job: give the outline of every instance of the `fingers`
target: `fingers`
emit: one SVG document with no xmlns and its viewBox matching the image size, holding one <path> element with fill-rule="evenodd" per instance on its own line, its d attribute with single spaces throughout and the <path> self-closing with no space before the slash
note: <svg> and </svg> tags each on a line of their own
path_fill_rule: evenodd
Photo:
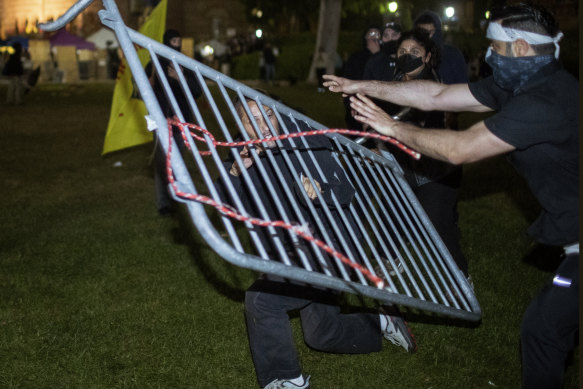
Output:
<svg viewBox="0 0 583 389">
<path fill-rule="evenodd" d="M 327 75 L 323 75 L 323 79 L 327 81 L 323 81 L 323 86 L 329 89 L 330 91 L 335 92 L 342 92 L 342 78 L 334 75 L 330 75 L 326 74 Z M 345 97 L 344 94 L 343 97 Z"/>
<path fill-rule="evenodd" d="M 316 184 L 316 188 L 313 187 L 308 177 L 302 174 L 301 179 L 302 185 L 308 196 L 311 200 L 314 200 L 317 196 L 318 193 L 321 193 L 321 187 L 318 181 L 314 180 L 315 184 Z"/>
</svg>

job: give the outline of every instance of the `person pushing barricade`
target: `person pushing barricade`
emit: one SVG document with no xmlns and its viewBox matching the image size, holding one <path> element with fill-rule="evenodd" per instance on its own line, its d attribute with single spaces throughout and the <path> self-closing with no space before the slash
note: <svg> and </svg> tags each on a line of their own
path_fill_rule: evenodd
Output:
<svg viewBox="0 0 583 389">
<path fill-rule="evenodd" d="M 542 207 L 540 214 L 527 232 L 540 243 L 563 247 L 564 256 L 554 278 L 532 301 L 524 314 L 521 331 L 522 369 L 522 387 L 526 389 L 547 388 L 562 388 L 565 362 L 568 354 L 576 345 L 579 322 L 578 306 L 579 274 L 579 186 L 578 81 L 561 67 L 558 61 L 561 33 L 555 20 L 544 8 L 521 4 L 501 7 L 492 11 L 486 37 L 492 41 L 485 60 L 493 69 L 493 76 L 471 84 L 444 85 L 428 81 L 414 81 L 405 83 L 353 81 L 325 74 L 325 86 L 331 91 L 351 95 L 352 106 L 357 113 L 356 118 L 381 133 L 393 137 L 427 156 L 457 164 L 469 163 L 502 154 L 508 154 L 510 162 L 526 181 Z M 493 115 L 463 131 L 421 129 L 414 125 L 395 121 L 375 105 L 367 96 L 381 98 L 397 104 L 411 106 L 425 110 L 443 110 L 480 112 L 495 111 Z"/>
<path fill-rule="evenodd" d="M 396 312 L 363 312 L 343 314 L 338 304 L 337 293 L 302 283 L 287 281 L 279 276 L 263 275 L 248 288 L 245 297 L 245 314 L 251 352 L 259 385 L 266 389 L 289 388 L 310 388 L 309 377 L 303 376 L 287 312 L 299 309 L 305 342 L 312 348 L 325 352 L 360 354 L 381 351 L 383 337 L 410 352 L 416 351 L 416 343 L 405 322 Z M 237 150 L 241 158 L 242 166 L 231 157 L 223 162 L 233 192 L 229 191 L 227 182 L 217 181 L 216 186 L 223 201 L 235 200 L 230 193 L 237 193 L 245 210 L 252 214 L 259 214 L 263 207 L 270 220 L 281 219 L 280 209 L 266 182 L 272 183 L 276 192 L 287 192 L 280 182 L 297 183 L 293 175 L 297 173 L 301 186 L 292 184 L 292 194 L 300 205 L 301 218 L 305 219 L 314 237 L 322 237 L 316 228 L 318 224 L 308 210 L 312 203 L 335 247 L 341 247 L 339 240 L 322 209 L 324 205 L 329 208 L 334 220 L 342 220 L 337 204 L 343 209 L 349 206 L 355 193 L 344 171 L 332 156 L 332 145 L 326 136 L 305 137 L 305 144 L 300 141 L 296 145 L 288 140 L 280 140 L 282 147 L 267 139 L 280 134 L 280 125 L 275 113 L 267 106 L 263 106 L 264 115 L 255 100 L 237 101 L 234 107 L 250 140 L 258 140 L 257 129 L 266 141 L 255 147 L 245 146 Z M 261 242 L 272 258 L 278 255 L 274 240 L 282 241 L 291 261 L 300 261 L 298 251 L 306 256 L 312 267 L 322 266 L 306 244 L 292 241 L 281 229 L 272 235 L 264 229 L 258 229 Z M 311 130 L 303 121 L 297 125 L 288 118 L 283 118 L 283 123 L 290 132 Z M 348 229 L 357 228 L 339 223 L 340 236 L 350 242 Z M 282 202 L 286 214 L 293 216 L 297 209 L 289 202 Z M 324 266 L 334 273 L 334 265 L 331 261 Z M 267 150 L 273 155 L 273 165 L 267 155 Z M 286 158 L 290 158 L 293 169 L 286 164 Z M 351 251 L 356 252 L 353 244 L 349 243 Z M 257 167 L 257 157 L 262 167 Z M 249 179 L 243 178 L 244 170 Z M 347 211 L 347 219 L 352 220 Z"/>
</svg>

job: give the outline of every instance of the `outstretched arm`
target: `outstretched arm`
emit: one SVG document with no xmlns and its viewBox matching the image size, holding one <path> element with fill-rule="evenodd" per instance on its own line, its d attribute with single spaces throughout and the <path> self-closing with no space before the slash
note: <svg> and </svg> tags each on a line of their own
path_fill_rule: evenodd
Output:
<svg viewBox="0 0 583 389">
<path fill-rule="evenodd" d="M 505 142 L 491 133 L 482 121 L 463 131 L 458 131 L 438 129 L 429 129 L 421 128 L 411 124 L 394 120 L 365 96 L 359 94 L 355 97 L 351 97 L 351 106 L 357 113 L 355 119 L 369 125 L 380 133 L 392 137 L 423 154 L 434 158 L 456 164 L 470 163 L 514 150 L 513 146 Z"/>
<path fill-rule="evenodd" d="M 341 93 L 345 96 L 358 93 L 400 105 L 411 107 L 426 111 L 436 110 L 445 111 L 462 111 L 485 112 L 491 110 L 477 101 L 471 93 L 467 84 L 459 84 L 447 85 L 427 80 L 417 80 L 405 82 L 361 81 L 350 80 L 332 75 L 324 75 L 325 81 L 323 85 L 333 92 Z"/>
</svg>

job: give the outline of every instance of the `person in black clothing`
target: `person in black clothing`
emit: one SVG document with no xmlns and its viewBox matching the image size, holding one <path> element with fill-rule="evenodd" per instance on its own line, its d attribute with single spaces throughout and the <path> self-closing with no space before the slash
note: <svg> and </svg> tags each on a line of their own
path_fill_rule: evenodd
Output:
<svg viewBox="0 0 583 389">
<path fill-rule="evenodd" d="M 414 23 L 415 27 L 421 28 L 426 31 L 437 46 L 441 54 L 441 59 L 436 70 L 441 82 L 445 84 L 468 83 L 469 79 L 467 65 L 464 57 L 460 50 L 448 43 L 444 42 L 441 19 L 437 14 L 431 11 L 423 11 L 416 19 Z M 458 129 L 458 121 L 457 114 L 453 112 L 446 112 L 446 124 L 449 129 Z"/>
<path fill-rule="evenodd" d="M 160 145 L 156 141 L 154 155 L 154 173 L 156 196 L 156 203 L 159 214 L 163 216 L 170 214 L 173 210 L 173 201 L 169 194 L 167 177 L 165 167 L 166 165 L 164 153 Z M 180 83 L 179 77 L 170 60 L 163 58 L 159 58 L 160 64 L 165 77 L 168 81 L 171 90 L 176 99 L 179 108 L 185 121 L 189 123 L 194 123 L 194 115 L 189 103 L 186 95 Z M 164 89 L 160 76 L 156 74 L 156 68 L 151 60 L 146 66 L 145 71 L 152 86 L 163 113 L 167 118 L 171 118 L 177 115 L 168 98 Z M 181 51 L 182 43 L 182 38 L 179 32 L 170 28 L 164 33 L 163 40 L 164 44 L 179 52 Z M 186 69 L 181 69 L 187 82 L 187 85 L 194 99 L 201 97 L 202 91 L 195 74 L 191 71 Z M 173 135 L 178 145 L 183 145 L 179 129 L 174 128 Z"/>
<path fill-rule="evenodd" d="M 461 167 L 425 156 L 419 160 L 415 160 L 402 153 L 393 153 L 404 171 L 406 178 L 428 216 L 459 268 L 468 278 L 468 264 L 460 246 L 460 234 L 458 226 L 457 196 L 461 180 Z M 420 29 L 414 29 L 402 34 L 397 51 L 396 69 L 394 80 L 406 82 L 413 80 L 429 80 L 440 82 L 435 70 L 439 61 L 439 52 L 437 47 L 424 31 Z M 445 128 L 445 113 L 441 111 L 435 111 L 425 112 L 414 108 L 398 106 L 400 110 L 397 114 L 401 121 L 412 123 L 422 128 Z"/>
<path fill-rule="evenodd" d="M 264 71 L 265 83 L 273 83 L 275 76 L 275 71 L 276 57 L 274 52 L 274 48 L 272 47 L 271 43 L 267 42 L 264 47 L 262 54 L 263 56 Z"/>
<path fill-rule="evenodd" d="M 440 79 L 445 84 L 468 83 L 468 75 L 467 66 L 463 55 L 459 49 L 448 43 L 444 42 L 441 19 L 437 14 L 431 11 L 424 11 L 414 20 L 414 26 L 425 30 L 438 48 L 441 54 L 441 60 L 438 65 L 436 71 Z"/>
<path fill-rule="evenodd" d="M 259 385 L 263 388 L 309 388 L 309 377 L 303 377 L 294 341 L 287 311 L 299 309 L 305 341 L 310 347 L 326 352 L 359 354 L 380 351 L 383 337 L 411 352 L 417 348 L 405 322 L 400 317 L 374 313 L 361 313 L 341 314 L 337 299 L 337 294 L 323 289 L 287 281 L 279 277 L 263 275 L 247 290 L 245 298 L 245 311 L 250 347 Z M 326 204 L 337 220 L 341 220 L 332 198 L 333 192 L 342 207 L 348 207 L 355 193 L 340 165 L 333 159 L 331 142 L 324 136 L 306 137 L 307 146 L 296 140 L 294 147 L 288 139 L 281 141 L 293 165 L 293 169 L 288 167 L 281 151 L 273 140 L 251 148 L 243 147 L 238 150 L 244 166 L 239 166 L 232 157 L 224 161 L 224 167 L 229 173 L 229 180 L 242 201 L 244 209 L 252 215 L 259 215 L 259 206 L 251 194 L 248 182 L 241 178 L 243 168 L 250 176 L 251 184 L 259 197 L 259 202 L 271 220 L 283 219 L 270 195 L 270 191 L 249 153 L 258 153 L 269 180 L 275 187 L 275 191 L 284 193 L 285 189 L 280 182 L 295 183 L 297 174 L 302 186 L 291 184 L 293 194 L 298 200 L 301 215 L 297 214 L 289 202 L 283 201 L 284 212 L 292 221 L 304 219 L 316 238 L 321 238 L 316 222 L 308 210 L 307 201 L 312 201 L 335 247 L 340 247 L 321 207 Z M 235 106 L 250 139 L 258 139 L 250 120 L 256 123 L 264 138 L 272 136 L 270 128 L 256 103 L 250 99 L 247 103 L 253 118 L 248 117 L 242 102 L 238 101 Z M 306 254 L 311 266 L 319 268 L 325 266 L 333 274 L 337 271 L 330 257 L 326 257 L 327 264 L 323 265 L 315 261 L 307 243 L 292 241 L 287 233 L 277 230 L 277 238 L 281 239 L 291 260 L 297 262 L 298 250 Z M 262 243 L 270 256 L 279 256 L 278 252 L 273 248 L 274 238 L 262 227 L 258 232 Z M 305 122 L 299 122 L 299 128 L 287 118 L 283 118 L 285 126 L 290 132 L 310 130 Z M 279 133 L 279 124 L 275 115 L 269 107 L 263 106 L 274 132 Z M 230 201 L 226 185 L 222 180 L 217 180 L 216 186 L 222 201 Z M 299 152 L 314 180 L 313 186 L 292 150 Z M 270 149 L 278 171 L 266 158 L 266 149 Z M 312 153 L 322 171 L 323 177 L 319 174 L 308 152 Z M 349 240 L 346 227 L 339 223 L 340 233 Z"/>
<path fill-rule="evenodd" d="M 21 44 L 17 42 L 11 45 L 15 52 L 11 54 L 2 71 L 2 75 L 7 76 L 9 80 L 9 84 L 7 90 L 7 95 L 6 100 L 7 104 L 22 104 L 22 97 L 24 89 L 24 83 L 22 79 L 24 72 L 23 62 L 21 58 L 23 50 Z"/>
<path fill-rule="evenodd" d="M 393 80 L 396 66 L 397 50 L 402 31 L 402 26 L 398 23 L 393 21 L 385 24 L 381 37 L 381 51 L 371 57 L 365 66 L 362 79 L 366 80 L 389 81 Z M 397 113 L 400 108 L 396 105 L 380 100 L 375 100 L 375 103 L 383 108 L 388 114 L 393 115 Z"/>
<path fill-rule="evenodd" d="M 360 50 L 352 54 L 345 63 L 343 71 L 343 76 L 352 79 L 363 79 L 364 70 L 367 63 L 372 56 L 380 51 L 381 45 L 381 39 L 380 30 L 376 27 L 369 27 L 364 35 L 364 47 Z M 353 119 L 348 98 L 344 98 L 344 102 L 346 114 L 345 115 L 345 121 L 348 129 L 362 130 L 362 124 Z"/>
<path fill-rule="evenodd" d="M 363 75 L 362 79 L 370 80 L 389 81 L 393 80 L 396 62 L 396 55 L 398 44 L 402 31 L 401 25 L 396 22 L 390 22 L 385 24 L 381 37 L 381 49 L 378 53 L 371 57 L 365 66 L 363 71 Z"/>
<path fill-rule="evenodd" d="M 563 259 L 554 276 L 530 303 L 523 318 L 521 333 L 522 361 L 522 387 L 526 389 L 562 389 L 566 358 L 578 343 L 579 309 L 579 82 L 558 63 L 561 33 L 552 15 L 543 8 L 519 3 L 492 10 L 487 36 L 491 43 L 485 58 L 493 72 L 492 76 L 474 83 L 447 85 L 426 81 L 414 81 L 406 84 L 386 83 L 377 84 L 347 80 L 327 74 L 325 86 L 334 92 L 358 95 L 352 99 L 352 106 L 358 113 L 357 118 L 384 135 L 391 136 L 425 155 L 456 164 L 470 163 L 503 154 L 508 154 L 508 160 L 525 180 L 541 206 L 540 215 L 527 230 L 528 234 L 541 244 L 563 247 Z M 422 129 L 412 124 L 393 121 L 364 94 L 428 111 L 439 109 L 494 113 L 464 131 Z"/>
</svg>

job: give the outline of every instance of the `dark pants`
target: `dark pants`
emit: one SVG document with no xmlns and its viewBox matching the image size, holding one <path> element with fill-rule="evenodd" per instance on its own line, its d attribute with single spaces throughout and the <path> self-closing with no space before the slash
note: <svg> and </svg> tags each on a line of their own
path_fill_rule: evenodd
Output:
<svg viewBox="0 0 583 389">
<path fill-rule="evenodd" d="M 460 246 L 460 233 L 458 225 L 457 199 L 459 184 L 461 180 L 461 171 L 452 174 L 441 180 L 422 185 L 413 189 L 419 201 L 426 213 L 460 270 L 467 276 L 468 274 L 468 264 Z"/>
<path fill-rule="evenodd" d="M 169 184 L 167 172 L 167 157 L 161 145 L 157 139 L 155 145 L 153 164 L 154 172 L 155 189 L 156 199 L 156 204 L 158 211 L 163 211 L 171 209 L 174 205 L 175 201 L 170 194 L 168 186 Z M 171 152 L 176 153 L 180 152 L 183 156 L 187 151 L 181 132 L 177 127 L 173 127 L 172 133 L 175 141 L 178 146 L 178 150 L 174 147 Z"/>
<path fill-rule="evenodd" d="M 530 304 L 523 318 L 521 334 L 522 362 L 522 389 L 547 389 L 562 388 L 566 358 L 569 353 L 577 345 L 579 321 L 578 299 L 579 293 L 579 254 L 572 254 L 567 256 L 557 270 L 557 275 L 572 281 L 569 287 L 556 285 L 552 282 L 543 289 L 540 293 Z"/>
<path fill-rule="evenodd" d="M 259 279 L 247 290 L 245 298 L 245 310 L 250 347 L 259 385 L 263 387 L 275 379 L 291 379 L 297 377 L 302 373 L 292 334 L 288 311 L 299 310 L 302 324 L 304 339 L 308 346 L 317 350 L 326 352 L 360 354 L 380 351 L 382 344 L 379 315 L 374 313 L 340 314 L 340 308 L 336 303 L 336 294 L 319 289 L 288 283 Z"/>
</svg>

